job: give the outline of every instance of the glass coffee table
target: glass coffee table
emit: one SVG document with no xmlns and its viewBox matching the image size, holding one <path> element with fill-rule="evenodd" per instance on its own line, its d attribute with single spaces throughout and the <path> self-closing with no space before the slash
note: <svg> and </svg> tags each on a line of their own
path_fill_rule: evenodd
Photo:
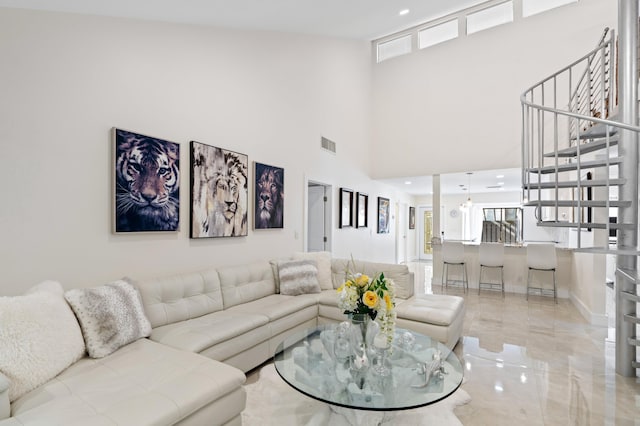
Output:
<svg viewBox="0 0 640 426">
<path fill-rule="evenodd" d="M 352 423 L 360 422 L 354 417 L 375 415 L 384 420 L 395 411 L 422 407 L 444 399 L 458 389 L 463 380 L 463 369 L 460 362 L 453 352 L 436 340 L 412 331 L 396 329 L 391 350 L 386 357 L 387 372 L 382 375 L 373 368 L 381 353 L 370 349 L 366 351 L 368 367 L 362 367 L 362 363 L 354 362 L 354 356 L 338 359 L 334 352 L 338 324 L 319 326 L 291 336 L 279 344 L 274 357 L 275 368 L 283 380 L 296 390 L 310 397 L 328 404 L 332 410 L 352 419 Z"/>
</svg>

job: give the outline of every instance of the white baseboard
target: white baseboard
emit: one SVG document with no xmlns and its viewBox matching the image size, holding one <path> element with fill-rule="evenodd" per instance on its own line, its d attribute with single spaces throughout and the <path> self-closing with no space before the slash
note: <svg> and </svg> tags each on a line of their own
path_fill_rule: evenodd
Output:
<svg viewBox="0 0 640 426">
<path fill-rule="evenodd" d="M 578 298 L 572 293 L 568 296 L 572 302 L 576 307 L 581 314 L 592 326 L 608 327 L 608 317 L 604 314 L 598 314 L 594 313 Z"/>
</svg>

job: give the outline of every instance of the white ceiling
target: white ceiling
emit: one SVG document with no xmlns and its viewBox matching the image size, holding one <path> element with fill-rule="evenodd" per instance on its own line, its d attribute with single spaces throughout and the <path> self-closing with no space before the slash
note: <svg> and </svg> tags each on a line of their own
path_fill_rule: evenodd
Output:
<svg viewBox="0 0 640 426">
<path fill-rule="evenodd" d="M 503 192 L 517 192 L 521 191 L 521 169 L 520 168 L 509 169 L 474 171 L 470 176 L 465 172 L 460 173 L 444 174 L 440 176 L 441 194 L 460 194 L 467 193 L 467 188 L 470 182 L 470 188 L 471 194 L 478 193 Z M 390 185 L 400 191 L 416 196 L 432 194 L 432 176 L 413 177 L 407 177 L 388 179 L 383 179 L 379 181 Z M 408 185 L 404 182 L 412 182 Z"/>
<path fill-rule="evenodd" d="M 217 26 L 224 27 L 312 34 L 367 40 L 372 40 L 452 13 L 487 1 L 485 0 L 262 0 L 0 0 L 0 7 L 23 8 L 109 16 Z M 410 9 L 408 14 L 400 16 L 399 12 L 404 9 Z"/>
</svg>

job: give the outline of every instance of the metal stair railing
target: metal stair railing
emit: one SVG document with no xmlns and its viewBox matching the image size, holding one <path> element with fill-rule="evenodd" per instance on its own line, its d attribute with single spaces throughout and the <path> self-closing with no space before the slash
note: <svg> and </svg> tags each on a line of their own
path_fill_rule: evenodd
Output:
<svg viewBox="0 0 640 426">
<path fill-rule="evenodd" d="M 604 30 L 597 46 L 602 48 L 596 48 L 595 54 L 588 57 L 587 61 L 587 65 L 582 75 L 578 81 L 575 90 L 572 94 L 569 103 L 569 110 L 580 113 L 581 115 L 602 118 L 610 118 L 611 109 L 613 108 L 617 100 L 613 95 L 615 92 L 614 88 L 615 80 L 611 78 L 614 68 L 615 61 L 613 59 L 615 51 L 611 43 L 607 42 L 607 36 L 610 31 L 608 27 Z M 576 122 L 572 120 L 570 132 L 572 139 L 578 134 L 578 128 L 575 127 Z M 615 32 L 611 31 L 612 40 Z"/>
<path fill-rule="evenodd" d="M 596 48 L 581 58 L 533 86 L 521 95 L 522 113 L 522 176 L 524 205 L 535 206 L 538 225 L 577 228 L 577 250 L 617 254 L 616 313 L 616 373 L 629 377 L 637 374 L 636 369 L 640 368 L 636 350 L 640 343 L 636 332 L 640 323 L 637 307 L 640 302 L 640 275 L 637 270 L 637 260 L 640 255 L 640 250 L 636 243 L 639 230 L 637 216 L 638 194 L 636 146 L 640 127 L 611 119 L 618 100 L 615 75 L 616 53 L 614 32 L 606 30 Z M 624 108 L 626 119 L 638 123 L 634 118 L 638 99 L 634 84 L 638 79 L 637 69 L 630 67 L 621 71 L 620 82 L 625 91 L 620 93 L 621 104 Z M 604 228 L 608 237 L 612 229 L 619 229 L 617 246 L 613 249 L 608 240 L 604 247 L 583 248 L 581 240 L 582 229 Z M 637 44 L 637 21 L 630 24 L 623 19 L 621 42 L 622 59 L 635 63 Z M 637 17 L 637 3 L 630 2 L 621 4 L 633 11 L 623 10 L 621 16 Z M 613 223 L 609 220 L 610 212 L 617 210 L 617 222 Z M 592 220 L 591 209 L 599 209 L 596 221 Z"/>
<path fill-rule="evenodd" d="M 625 180 L 616 177 L 616 168 L 620 161 L 616 151 L 619 129 L 625 129 L 640 133 L 640 128 L 609 119 L 616 100 L 614 88 L 615 32 L 606 29 L 597 47 L 579 59 L 536 84 L 523 93 L 521 97 L 523 126 L 522 131 L 522 165 L 523 199 L 528 201 L 524 204 L 536 207 L 536 216 L 539 225 L 577 228 L 577 248 L 582 250 L 581 229 L 601 228 L 606 230 L 635 228 L 637 224 L 609 223 L 609 210 L 629 205 L 633 200 L 611 200 L 612 187 L 624 185 Z M 605 217 L 598 223 L 588 218 L 590 209 L 604 209 Z M 590 180 L 584 180 L 585 173 L 602 168 L 602 177 Z M 586 196 L 595 188 L 602 188 L 599 200 Z M 589 99 L 585 104 L 581 99 Z"/>
</svg>

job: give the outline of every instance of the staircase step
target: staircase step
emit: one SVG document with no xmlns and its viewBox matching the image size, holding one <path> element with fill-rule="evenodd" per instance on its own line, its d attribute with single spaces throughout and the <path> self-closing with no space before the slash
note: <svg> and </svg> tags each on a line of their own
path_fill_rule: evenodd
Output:
<svg viewBox="0 0 640 426">
<path fill-rule="evenodd" d="M 559 207 L 578 207 L 578 200 L 536 200 L 523 203 L 523 206 L 555 207 L 557 203 Z M 584 200 L 580 202 L 580 207 L 607 207 L 606 201 L 594 200 Z M 610 200 L 608 206 L 611 207 L 631 207 L 631 201 Z"/>
<path fill-rule="evenodd" d="M 613 223 L 607 224 L 601 223 L 580 223 L 580 227 L 584 229 L 590 228 L 597 229 L 606 229 L 608 225 L 610 229 L 633 229 L 637 228 L 635 224 L 629 224 Z M 539 226 L 554 227 L 563 228 L 578 228 L 578 222 L 554 221 L 538 221 L 537 224 Z"/>
<path fill-rule="evenodd" d="M 624 179 L 611 179 L 607 180 L 592 180 L 570 181 L 563 181 L 557 182 L 553 181 L 549 182 L 532 182 L 523 186 L 525 190 L 545 189 L 566 188 L 578 188 L 578 181 L 581 187 L 587 187 L 608 186 L 606 185 L 613 186 L 622 185 L 627 181 Z"/>
<path fill-rule="evenodd" d="M 633 314 L 625 314 L 624 317 L 625 320 L 636 324 L 640 324 L 640 318 Z"/>
<path fill-rule="evenodd" d="M 639 271 L 626 268 L 620 268 L 620 267 L 616 269 L 616 273 L 622 276 L 628 280 L 633 282 L 637 285 L 640 285 L 640 276 Z"/>
<path fill-rule="evenodd" d="M 596 246 L 592 247 L 571 248 L 573 252 L 577 252 L 599 254 L 623 255 L 634 256 L 640 256 L 640 249 L 636 248 L 619 248 L 616 246 Z"/>
<path fill-rule="evenodd" d="M 579 165 L 582 170 L 591 168 L 611 166 L 617 165 L 622 162 L 622 157 L 615 157 L 608 160 L 601 160 L 585 161 L 580 163 L 576 162 L 569 163 L 563 164 L 559 164 L 556 169 L 556 165 L 547 166 L 539 168 L 534 168 L 528 169 L 525 171 L 532 173 L 536 173 L 545 174 L 559 172 L 564 172 L 577 170 Z"/>
<path fill-rule="evenodd" d="M 592 142 L 584 143 L 580 144 L 580 154 L 584 154 L 608 148 L 607 147 L 607 138 L 603 139 L 599 139 Z M 577 156 L 578 149 L 577 145 L 571 147 L 557 151 L 558 157 L 564 158 Z M 609 146 L 613 146 L 617 145 L 619 137 L 616 135 L 609 138 Z M 555 152 L 544 153 L 544 157 L 554 157 L 556 156 Z"/>
<path fill-rule="evenodd" d="M 639 340 L 636 336 L 632 336 L 627 339 L 627 341 L 630 345 L 639 346 L 640 346 L 640 338 Z"/>
<path fill-rule="evenodd" d="M 639 295 L 624 291 L 621 291 L 621 296 L 628 300 L 633 301 L 637 302 L 635 303 L 640 303 L 640 296 L 637 296 Z"/>
<path fill-rule="evenodd" d="M 613 126 L 607 125 L 600 123 L 598 123 L 586 130 L 580 133 L 580 139 L 592 139 L 603 138 L 607 136 L 607 126 L 609 131 L 609 136 L 613 136 L 617 133 L 619 129 Z M 573 137 L 572 140 L 576 140 L 576 137 Z M 613 118 L 609 118 L 610 120 Z"/>
</svg>

